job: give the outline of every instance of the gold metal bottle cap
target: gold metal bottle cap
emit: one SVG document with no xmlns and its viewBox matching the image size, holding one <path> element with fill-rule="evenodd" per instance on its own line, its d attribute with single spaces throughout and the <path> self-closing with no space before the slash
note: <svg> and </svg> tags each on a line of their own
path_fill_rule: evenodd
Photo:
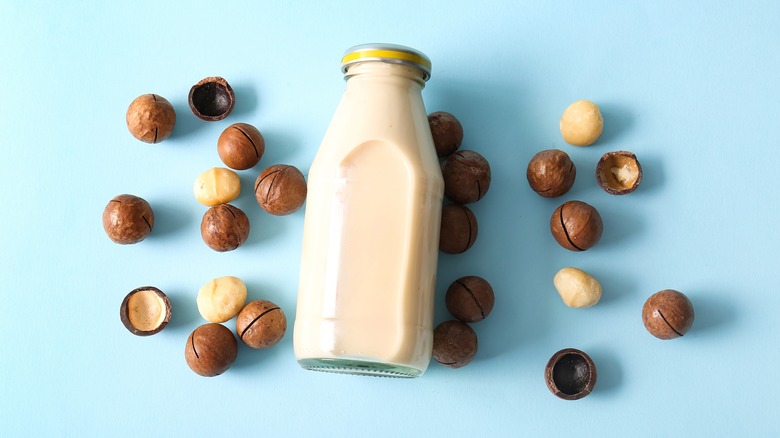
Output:
<svg viewBox="0 0 780 438">
<path fill-rule="evenodd" d="M 431 61 L 425 54 L 412 48 L 406 46 L 391 44 L 364 44 L 353 46 L 346 51 L 341 61 L 342 72 L 346 73 L 349 66 L 358 62 L 369 61 L 380 61 L 410 65 L 418 68 L 424 72 L 423 80 L 427 81 L 430 77 L 431 73 Z"/>
</svg>

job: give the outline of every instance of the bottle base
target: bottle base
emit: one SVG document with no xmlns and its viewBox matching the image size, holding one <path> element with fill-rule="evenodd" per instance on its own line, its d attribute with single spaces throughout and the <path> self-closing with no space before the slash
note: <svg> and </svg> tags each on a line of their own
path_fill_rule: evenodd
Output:
<svg viewBox="0 0 780 438">
<path fill-rule="evenodd" d="M 303 368 L 308 370 L 334 373 L 384 377 L 409 378 L 419 377 L 423 372 L 417 369 L 399 365 L 375 362 L 357 359 L 333 358 L 323 358 L 319 359 L 302 359 L 298 361 L 299 365 Z"/>
</svg>

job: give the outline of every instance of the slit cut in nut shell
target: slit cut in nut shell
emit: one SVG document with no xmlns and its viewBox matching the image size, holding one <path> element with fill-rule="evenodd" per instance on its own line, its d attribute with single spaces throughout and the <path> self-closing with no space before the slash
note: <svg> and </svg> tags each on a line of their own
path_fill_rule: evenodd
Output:
<svg viewBox="0 0 780 438">
<path fill-rule="evenodd" d="M 559 398 L 567 400 L 578 400 L 590 394 L 594 388 L 597 380 L 597 373 L 595 365 L 591 358 L 585 353 L 577 349 L 569 348 L 558 351 L 552 356 L 545 368 L 545 380 L 550 391 Z"/>
<path fill-rule="evenodd" d="M 615 195 L 624 195 L 632 192 L 638 188 L 642 179 L 642 168 L 636 156 L 632 152 L 626 151 L 615 151 L 604 154 L 597 164 L 596 173 L 596 178 L 599 185 L 605 192 Z"/>
<path fill-rule="evenodd" d="M 227 117 L 233 110 L 235 103 L 235 95 L 233 89 L 225 79 L 220 77 L 208 77 L 203 79 L 193 86 L 190 90 L 188 98 L 189 105 L 194 115 L 203 120 L 208 121 L 218 121 Z"/>
<path fill-rule="evenodd" d="M 170 320 L 172 311 L 171 304 L 168 298 L 162 291 L 155 287 L 150 286 L 146 286 L 135 289 L 126 295 L 122 303 L 120 309 L 120 318 L 125 327 L 132 333 L 139 336 L 149 336 L 157 333 L 163 329 L 167 325 Z"/>
</svg>

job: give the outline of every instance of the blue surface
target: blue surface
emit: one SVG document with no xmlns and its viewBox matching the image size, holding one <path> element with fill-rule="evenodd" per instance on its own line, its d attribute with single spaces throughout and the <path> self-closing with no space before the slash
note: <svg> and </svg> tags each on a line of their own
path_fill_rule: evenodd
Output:
<svg viewBox="0 0 780 438">
<path fill-rule="evenodd" d="M 0 143 L 3 175 L 0 279 L 0 425 L 3 436 L 127 436 L 131 435 L 226 436 L 379 435 L 383 436 L 502 435 L 662 436 L 759 435 L 777 431 L 779 309 L 777 169 L 780 165 L 780 4 L 776 2 L 490 2 L 396 2 L 374 7 L 360 1 L 168 4 L 161 2 L 0 2 Z M 433 76 L 424 93 L 427 109 L 454 112 L 465 126 L 464 148 L 481 152 L 492 164 L 493 182 L 486 197 L 472 207 L 480 223 L 479 240 L 465 255 L 440 257 L 436 321 L 447 319 L 442 297 L 449 282 L 462 275 L 481 274 L 495 286 L 498 304 L 489 319 L 475 325 L 481 350 L 472 365 L 455 371 L 433 364 L 421 379 L 403 381 L 303 372 L 293 358 L 291 329 L 280 345 L 263 352 L 240 347 L 238 361 L 225 375 L 208 380 L 191 373 L 182 356 L 187 335 L 202 322 L 194 301 L 199 287 L 214 276 L 235 275 L 247 281 L 250 299 L 272 299 L 294 320 L 303 210 L 288 217 L 270 217 L 255 204 L 250 187 L 257 174 L 268 165 L 287 162 L 307 171 L 344 87 L 337 63 L 347 46 L 374 41 L 402 43 L 423 50 L 433 61 Z M 245 246 L 225 255 L 208 250 L 198 235 L 203 207 L 193 199 L 191 185 L 201 171 L 221 164 L 214 144 L 227 125 L 240 121 L 255 124 L 267 138 L 266 154 L 257 168 L 241 173 L 244 191 L 235 204 L 249 213 L 253 231 Z M 555 206 L 567 199 L 581 199 L 599 208 L 606 226 L 602 243 L 585 253 L 570 253 L 554 243 L 546 225 Z M 598 366 L 599 380 L 592 396 L 568 403 L 549 394 L 542 373 L 549 356 L 566 346 L 588 351 Z M 640 317 L 643 300 L 664 287 L 680 289 L 691 298 L 697 314 L 692 331 L 682 339 L 662 342 L 646 333 Z M 168 328 L 151 338 L 132 337 L 118 320 L 118 307 L 127 291 L 147 283 L 162 288 L 172 299 L 175 314 Z M 148 199 L 157 215 L 154 234 L 133 247 L 112 244 L 103 232 L 100 217 L 107 200 L 122 192 Z M 124 113 L 135 96 L 152 91 L 171 100 L 179 118 L 171 138 L 158 145 L 141 144 L 126 131 Z M 527 162 L 537 151 L 555 147 L 567 151 L 579 168 L 574 190 L 559 200 L 541 199 L 529 189 L 524 175 Z M 607 195 L 594 183 L 594 165 L 604 152 L 620 149 L 635 151 L 645 170 L 642 186 L 626 198 Z M 209 74 L 225 76 L 236 89 L 237 107 L 228 119 L 210 124 L 196 119 L 186 105 L 188 87 Z M 562 143 L 557 120 L 568 104 L 583 97 L 600 103 L 605 118 L 605 135 L 592 147 L 576 148 Z M 592 273 L 604 284 L 604 299 L 594 308 L 578 310 L 564 307 L 551 283 L 555 271 L 573 265 Z"/>
</svg>

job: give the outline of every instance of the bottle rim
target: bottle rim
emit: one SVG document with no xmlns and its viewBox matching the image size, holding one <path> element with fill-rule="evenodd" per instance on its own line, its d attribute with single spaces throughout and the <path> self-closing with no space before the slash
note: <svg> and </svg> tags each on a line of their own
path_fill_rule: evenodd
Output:
<svg viewBox="0 0 780 438">
<path fill-rule="evenodd" d="M 410 65 L 420 69 L 423 73 L 423 80 L 426 81 L 430 78 L 432 65 L 430 59 L 423 53 L 410 47 L 394 44 L 373 43 L 357 45 L 352 47 L 345 52 L 341 62 L 341 69 L 343 73 L 346 73 L 349 67 L 355 63 L 367 61 L 380 61 Z"/>
</svg>

